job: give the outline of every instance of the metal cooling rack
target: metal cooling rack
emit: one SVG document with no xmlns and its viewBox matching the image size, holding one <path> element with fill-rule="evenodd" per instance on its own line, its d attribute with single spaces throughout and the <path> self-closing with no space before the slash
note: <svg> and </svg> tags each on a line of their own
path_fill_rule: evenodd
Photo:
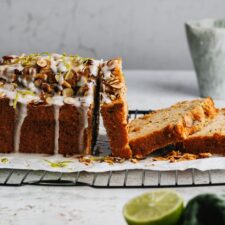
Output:
<svg viewBox="0 0 225 225">
<path fill-rule="evenodd" d="M 60 173 L 43 171 L 23 170 L 4 169 L 0 169 L 0 186 L 11 186 L 34 185 L 57 186 L 87 186 L 97 188 L 135 188 L 180 187 L 207 186 L 212 186 L 225 185 L 225 170 L 209 170 L 204 172 L 194 169 L 190 169 L 183 171 L 163 171 L 136 170 L 114 171 L 99 173 L 76 172 L 72 173 Z M 129 119 L 137 118 L 137 116 L 145 114 L 152 110 L 147 111 L 131 110 L 129 113 Z"/>
</svg>

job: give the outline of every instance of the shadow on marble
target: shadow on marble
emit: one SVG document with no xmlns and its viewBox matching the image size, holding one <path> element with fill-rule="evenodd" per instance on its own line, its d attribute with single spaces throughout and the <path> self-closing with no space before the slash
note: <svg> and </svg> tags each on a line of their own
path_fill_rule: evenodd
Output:
<svg viewBox="0 0 225 225">
<path fill-rule="evenodd" d="M 196 86 L 189 85 L 187 82 L 187 84 L 175 83 L 169 83 L 168 81 L 164 81 L 160 80 L 162 81 L 151 81 L 151 86 L 153 86 L 155 91 L 160 92 L 167 93 L 169 96 L 169 94 L 176 95 L 186 95 L 195 97 L 199 97 L 199 91 L 196 83 Z"/>
</svg>

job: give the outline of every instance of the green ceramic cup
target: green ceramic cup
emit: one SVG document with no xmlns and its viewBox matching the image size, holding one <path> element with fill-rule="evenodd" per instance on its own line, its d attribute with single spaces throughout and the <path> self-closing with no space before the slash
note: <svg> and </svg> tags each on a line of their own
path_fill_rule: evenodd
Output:
<svg viewBox="0 0 225 225">
<path fill-rule="evenodd" d="M 216 99 L 225 99 L 225 19 L 205 19 L 201 20 L 195 21 L 190 21 L 185 24 L 187 38 L 193 62 L 196 71 L 199 88 L 201 97 L 205 97 L 210 96 Z"/>
</svg>

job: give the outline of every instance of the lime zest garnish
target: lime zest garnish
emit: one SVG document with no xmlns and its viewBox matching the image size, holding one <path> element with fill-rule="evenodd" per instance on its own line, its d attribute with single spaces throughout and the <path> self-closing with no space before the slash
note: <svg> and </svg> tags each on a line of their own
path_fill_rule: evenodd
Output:
<svg viewBox="0 0 225 225">
<path fill-rule="evenodd" d="M 48 163 L 52 168 L 63 168 L 69 166 L 67 165 L 73 161 L 62 161 L 52 162 L 48 160 L 45 159 L 44 161 Z"/>
<path fill-rule="evenodd" d="M 13 108 L 16 109 L 17 104 L 19 96 L 19 93 L 17 91 L 14 99 L 13 102 Z"/>
<path fill-rule="evenodd" d="M 9 162 L 8 158 L 4 157 L 0 159 L 0 162 L 4 164 L 8 163 Z"/>
<path fill-rule="evenodd" d="M 35 95 L 32 91 L 26 90 L 18 90 L 17 92 L 22 95 L 24 95 L 22 96 L 31 95 L 35 96 Z"/>
<path fill-rule="evenodd" d="M 52 55 L 48 52 L 43 52 L 41 53 L 39 54 L 41 55 Z"/>
<path fill-rule="evenodd" d="M 51 53 L 47 52 L 43 52 L 39 54 L 42 55 L 48 55 L 49 56 L 49 60 L 51 60 Z"/>
<path fill-rule="evenodd" d="M 35 95 L 32 91 L 26 90 L 17 90 L 15 97 L 13 101 L 13 107 L 15 110 L 18 102 L 19 96 L 20 95 L 22 95 L 24 97 L 27 95 L 31 95 L 35 96 Z"/>
<path fill-rule="evenodd" d="M 21 56 L 18 57 L 17 63 L 20 63 L 24 66 L 32 66 L 36 64 L 37 58 L 37 57 L 41 55 L 37 53 L 32 53 L 34 54 L 30 54 Z"/>
</svg>

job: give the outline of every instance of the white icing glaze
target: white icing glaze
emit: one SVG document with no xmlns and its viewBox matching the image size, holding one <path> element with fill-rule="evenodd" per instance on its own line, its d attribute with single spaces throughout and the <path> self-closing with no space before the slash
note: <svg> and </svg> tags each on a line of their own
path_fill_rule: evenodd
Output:
<svg viewBox="0 0 225 225">
<path fill-rule="evenodd" d="M 15 64 L 11 65 L 0 65 L 0 78 L 2 78 L 6 80 L 8 82 L 12 82 L 15 69 L 20 70 L 18 71 L 22 71 L 23 70 L 23 66 L 20 64 Z"/>
<path fill-rule="evenodd" d="M 108 97 L 106 93 L 102 92 L 101 95 L 101 103 L 105 103 L 108 104 L 112 102 L 110 98 Z"/>
<path fill-rule="evenodd" d="M 102 69 L 103 74 L 103 78 L 106 80 L 109 80 L 111 76 L 111 71 L 108 66 L 103 66 Z"/>
<path fill-rule="evenodd" d="M 24 95 L 18 92 L 14 90 L 10 90 L 5 88 L 0 88 L 0 92 L 5 94 L 6 97 L 13 101 L 16 97 L 17 93 L 18 93 L 18 98 L 17 102 L 19 103 L 28 104 L 32 101 L 34 102 L 38 102 L 40 101 L 40 97 L 37 95 L 28 94 Z"/>
<path fill-rule="evenodd" d="M 93 62 L 92 60 L 93 64 L 89 66 L 90 74 L 96 77 L 97 77 L 98 73 L 99 67 L 103 60 L 93 60 Z"/>
<path fill-rule="evenodd" d="M 81 128 L 79 134 L 79 152 L 83 154 L 84 146 L 84 134 L 85 130 L 88 126 L 88 118 L 87 113 L 91 104 L 93 104 L 94 98 L 94 90 L 96 83 L 94 80 L 87 82 L 87 78 L 81 77 L 78 86 L 82 87 L 87 85 L 88 89 L 85 93 L 85 96 L 81 96 L 67 97 L 56 95 L 53 96 L 48 103 L 54 106 L 55 133 L 54 140 L 54 153 L 57 154 L 58 152 L 59 126 L 59 112 L 60 108 L 64 103 L 69 104 L 76 106 L 79 110 L 80 114 L 80 118 Z M 16 122 L 15 127 L 14 140 L 15 152 L 19 151 L 21 129 L 24 121 L 27 115 L 27 105 L 31 102 L 40 102 L 41 100 L 39 96 L 40 90 L 33 84 L 34 78 L 32 76 L 32 81 L 28 81 L 18 76 L 18 81 L 22 83 L 26 87 L 20 88 L 16 87 L 16 90 L 12 84 L 5 83 L 4 87 L 0 87 L 0 92 L 4 93 L 6 97 L 10 99 L 10 105 L 13 106 L 13 103 L 16 98 L 18 103 L 16 106 Z M 65 57 L 64 56 L 62 60 L 62 55 L 56 54 L 52 54 L 49 56 L 41 56 L 37 58 L 50 60 L 50 66 L 55 75 L 60 75 L 59 79 L 57 80 L 60 87 L 63 83 L 65 74 L 71 69 L 78 73 L 83 72 L 86 67 L 84 64 L 76 65 L 71 65 L 72 62 L 70 57 Z M 19 64 L 14 64 L 12 65 L 4 65 L 0 66 L 0 77 L 5 79 L 9 83 L 11 82 L 16 69 L 21 71 L 25 68 Z M 98 76 L 98 71 L 102 61 L 97 60 L 93 60 L 92 64 L 87 67 L 89 67 L 90 75 L 94 76 Z M 29 70 L 29 74 L 35 75 L 37 72 L 35 69 L 31 68 Z M 65 64 L 65 62 L 72 66 L 69 69 Z M 32 91 L 34 94 L 26 92 L 28 90 Z M 24 91 L 24 94 L 19 92 Z M 23 55 L 19 56 L 22 57 Z"/>
<path fill-rule="evenodd" d="M 35 93 L 38 94 L 40 93 L 40 90 L 37 88 L 35 86 L 33 82 L 29 82 L 27 86 L 29 90 L 30 90 Z"/>
<path fill-rule="evenodd" d="M 83 64 L 79 65 L 78 66 L 76 65 L 74 66 L 73 64 L 72 69 L 74 72 L 80 72 L 81 70 L 81 73 L 84 69 L 85 68 Z"/>
<path fill-rule="evenodd" d="M 57 70 L 58 72 L 62 72 L 63 73 L 68 71 L 66 67 L 62 61 L 60 62 L 59 62 L 57 66 Z"/>
<path fill-rule="evenodd" d="M 77 107 L 81 107 L 81 97 L 74 97 L 76 98 L 69 97 L 65 97 L 64 99 L 64 103 L 73 105 Z"/>
<path fill-rule="evenodd" d="M 87 108 L 79 108 L 79 122 L 81 126 L 79 127 L 81 127 L 79 133 L 78 140 L 79 148 L 78 150 L 80 154 L 83 154 L 84 152 L 84 134 L 86 126 L 85 126 L 87 118 Z"/>
<path fill-rule="evenodd" d="M 14 152 L 18 153 L 19 151 L 20 141 L 21 133 L 21 129 L 24 121 L 27 115 L 27 105 L 25 104 L 17 104 L 17 109 L 15 114 L 16 116 L 15 121 L 14 138 Z"/>
<path fill-rule="evenodd" d="M 60 106 L 56 105 L 54 107 L 54 114 L 55 126 L 54 141 L 54 154 L 58 154 L 59 152 L 59 116 Z"/>
<path fill-rule="evenodd" d="M 77 83 L 77 86 L 81 87 L 85 85 L 87 82 L 87 80 L 83 75 Z"/>
<path fill-rule="evenodd" d="M 64 97 L 62 96 L 56 95 L 58 96 L 54 96 L 50 99 L 52 99 L 52 104 L 58 106 L 62 106 L 64 103 Z"/>
<path fill-rule="evenodd" d="M 50 67 L 51 69 L 54 73 L 55 75 L 57 72 L 57 62 L 51 58 L 51 66 Z"/>
</svg>

